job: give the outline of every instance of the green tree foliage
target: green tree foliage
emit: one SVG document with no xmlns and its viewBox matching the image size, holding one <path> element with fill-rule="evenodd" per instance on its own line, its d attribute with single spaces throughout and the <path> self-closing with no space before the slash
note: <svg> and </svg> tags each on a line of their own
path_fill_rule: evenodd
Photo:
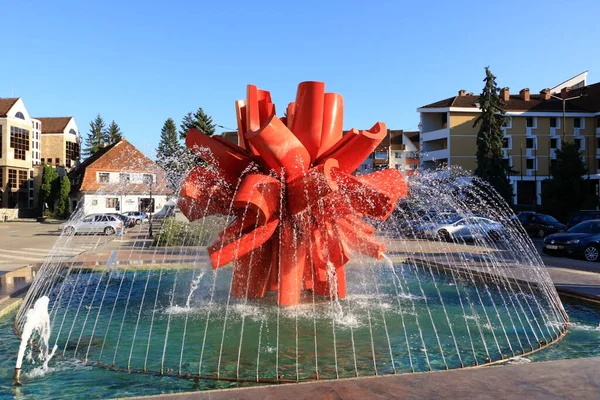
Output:
<svg viewBox="0 0 600 400">
<path fill-rule="evenodd" d="M 117 142 L 121 140 L 123 135 L 117 123 L 113 120 L 106 129 L 107 130 L 103 133 L 108 142 L 108 144 L 112 144 Z"/>
<path fill-rule="evenodd" d="M 508 204 L 512 204 L 512 189 L 508 176 L 510 169 L 503 160 L 502 148 L 504 133 L 502 128 L 507 119 L 504 109 L 505 105 L 499 95 L 499 89 L 496 83 L 496 78 L 491 72 L 488 66 L 485 68 L 486 76 L 484 79 L 485 85 L 479 97 L 479 101 L 481 113 L 476 119 L 473 126 L 479 126 L 479 130 L 477 136 L 477 167 L 475 171 L 475 175 L 489 182 L 494 189 L 503 197 Z"/>
<path fill-rule="evenodd" d="M 108 140 L 105 129 L 105 124 L 103 118 L 98 114 L 94 120 L 90 122 L 90 130 L 85 140 L 84 154 L 87 158 L 92 155 L 107 144 Z"/>
<path fill-rule="evenodd" d="M 209 136 L 214 135 L 216 126 L 213 122 L 212 118 L 205 113 L 201 107 L 194 113 L 190 112 L 184 117 L 180 126 L 180 132 L 179 132 L 181 139 L 185 140 L 185 138 L 189 129 L 194 128 L 199 130 Z"/>
<path fill-rule="evenodd" d="M 165 121 L 161 130 L 160 141 L 157 148 L 157 163 L 165 170 L 169 184 L 174 189 L 175 189 L 180 180 L 183 173 L 182 169 L 181 158 L 183 150 L 178 138 L 176 123 L 170 118 Z"/>
<path fill-rule="evenodd" d="M 576 143 L 563 141 L 560 149 L 556 149 L 556 163 L 550 166 L 550 179 L 544 181 L 544 187 L 542 193 L 542 202 L 544 211 L 554 216 L 560 220 L 566 221 L 573 212 L 590 206 L 595 207 L 595 196 L 590 195 L 588 184 L 583 177 L 587 171 L 584 163 L 581 158 L 581 153 L 579 147 Z"/>
<path fill-rule="evenodd" d="M 59 181 L 59 177 L 58 173 L 54 167 L 45 164 L 42 175 L 42 182 L 39 193 L 38 198 L 40 208 L 44 209 L 44 204 L 48 204 L 48 212 L 54 210 L 54 206 L 56 198 L 56 192 L 57 182 Z"/>
<path fill-rule="evenodd" d="M 55 210 L 55 216 L 61 219 L 65 219 L 69 218 L 70 214 L 70 209 L 69 194 L 71 190 L 70 182 L 67 176 L 63 176 L 60 180 L 60 184 L 59 188 L 57 204 Z"/>
</svg>

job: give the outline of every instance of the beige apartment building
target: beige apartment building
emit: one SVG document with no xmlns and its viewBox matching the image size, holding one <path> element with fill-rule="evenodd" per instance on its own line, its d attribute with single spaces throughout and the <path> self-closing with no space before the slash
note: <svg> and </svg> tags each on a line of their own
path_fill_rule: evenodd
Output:
<svg viewBox="0 0 600 400">
<path fill-rule="evenodd" d="M 549 178 L 549 168 L 556 160 L 556 149 L 560 149 L 563 140 L 577 143 L 588 170 L 585 178 L 594 182 L 597 191 L 600 172 L 600 83 L 586 85 L 585 76 L 578 80 L 574 78 L 568 81 L 571 85 L 562 84 L 552 89 L 544 89 L 538 94 L 532 94 L 527 87 L 512 95 L 509 88 L 504 88 L 499 92 L 506 105 L 506 114 L 509 118 L 504 130 L 503 152 L 505 161 L 514 171 L 509 177 L 513 186 L 514 204 L 534 208 L 541 203 L 542 181 Z M 477 95 L 460 90 L 457 95 L 419 108 L 420 118 L 421 165 L 424 170 L 446 166 L 459 167 L 472 172 L 476 169 L 476 139 L 479 128 L 473 125 L 480 112 Z"/>
<path fill-rule="evenodd" d="M 44 117 L 42 118 L 37 118 L 41 123 L 41 146 L 42 150 L 41 155 L 41 163 L 44 164 L 65 168 L 67 172 L 76 167 L 79 162 L 81 141 L 79 132 L 74 117 Z"/>
</svg>

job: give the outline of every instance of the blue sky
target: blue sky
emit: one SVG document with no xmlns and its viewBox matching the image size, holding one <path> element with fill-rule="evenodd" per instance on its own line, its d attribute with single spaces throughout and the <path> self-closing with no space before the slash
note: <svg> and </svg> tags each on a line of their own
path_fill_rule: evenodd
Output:
<svg viewBox="0 0 600 400">
<path fill-rule="evenodd" d="M 600 82 L 600 56 L 596 46 L 600 33 L 598 0 L 544 1 L 336 1 L 210 1 L 174 0 L 167 2 L 131 1 L 70 1 L 22 0 L 2 4 L 3 58 L 0 67 L 0 97 L 22 97 L 32 116 L 74 116 L 84 138 L 91 120 L 98 112 L 108 121 L 114 119 L 121 127 L 127 139 L 143 150 L 153 154 L 163 122 L 170 117 L 178 123 L 186 113 L 202 106 L 218 125 L 236 128 L 233 100 L 244 98 L 246 85 L 251 83 L 270 91 L 280 113 L 294 97 L 298 82 L 309 80 L 325 81 L 327 90 L 343 94 L 345 103 L 345 128 L 369 128 L 379 119 L 394 129 L 416 130 L 420 119 L 416 107 L 454 95 L 460 89 L 480 93 L 485 66 L 489 65 L 501 86 L 510 86 L 513 93 L 527 86 L 535 93 L 588 69 L 588 83 Z"/>
</svg>

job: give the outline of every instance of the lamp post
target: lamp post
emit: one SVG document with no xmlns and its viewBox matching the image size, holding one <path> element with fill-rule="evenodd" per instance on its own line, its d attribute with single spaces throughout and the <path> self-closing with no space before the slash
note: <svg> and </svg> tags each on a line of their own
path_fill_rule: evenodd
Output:
<svg viewBox="0 0 600 400">
<path fill-rule="evenodd" d="M 152 195 L 152 190 L 153 182 L 152 180 L 149 184 L 149 189 L 150 187 L 149 194 L 150 203 L 149 205 L 150 209 L 149 226 L 149 230 L 148 237 L 152 239 L 153 237 L 152 217 L 152 215 L 154 207 Z"/>
<path fill-rule="evenodd" d="M 562 139 L 560 140 L 564 141 L 565 140 L 566 130 L 566 102 L 572 100 L 585 96 L 585 94 L 581 94 L 573 97 L 565 98 L 560 97 L 550 94 L 550 97 L 557 99 L 562 101 Z"/>
</svg>

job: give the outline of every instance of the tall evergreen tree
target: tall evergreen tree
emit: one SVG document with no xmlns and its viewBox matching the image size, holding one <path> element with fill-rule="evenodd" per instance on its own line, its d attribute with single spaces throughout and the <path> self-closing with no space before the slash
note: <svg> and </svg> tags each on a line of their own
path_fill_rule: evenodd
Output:
<svg viewBox="0 0 600 400">
<path fill-rule="evenodd" d="M 50 210 L 54 210 L 54 205 L 55 203 L 59 177 L 58 173 L 54 167 L 47 165 L 43 166 L 42 181 L 39 192 L 38 199 L 40 208 L 50 211 Z M 44 208 L 45 204 L 47 204 L 47 208 Z"/>
<path fill-rule="evenodd" d="M 56 206 L 55 211 L 55 216 L 61 219 L 65 219 L 69 218 L 70 212 L 70 207 L 69 196 L 71 188 L 70 182 L 68 176 L 63 176 L 60 180 L 59 192 Z"/>
<path fill-rule="evenodd" d="M 485 85 L 479 97 L 479 101 L 481 113 L 476 119 L 473 126 L 475 127 L 479 125 L 479 130 L 477 136 L 477 167 L 475 171 L 475 175 L 489 182 L 508 204 L 512 204 L 512 189 L 508 176 L 510 169 L 503 160 L 502 148 L 504 136 L 502 127 L 506 122 L 507 118 L 504 110 L 505 104 L 499 96 L 499 89 L 496 83 L 496 78 L 492 73 L 488 67 L 485 68 L 486 76 L 484 79 Z"/>
<path fill-rule="evenodd" d="M 556 149 L 556 163 L 550 166 L 550 179 L 543 181 L 542 199 L 543 209 L 560 220 L 566 221 L 573 212 L 583 208 L 590 207 L 594 209 L 596 197 L 590 195 L 586 181 L 583 177 L 587 172 L 578 144 L 571 142 L 567 142 L 563 141 L 560 149 Z"/>
<path fill-rule="evenodd" d="M 194 128 L 199 130 L 206 134 L 206 135 L 211 136 L 215 133 L 216 126 L 213 122 L 212 118 L 205 113 L 201 107 L 194 113 L 190 112 L 184 117 L 180 126 L 180 137 L 185 140 L 185 138 L 189 129 Z"/>
<path fill-rule="evenodd" d="M 168 118 L 163 125 L 161 130 L 160 141 L 157 148 L 157 163 L 165 170 L 169 184 L 174 189 L 175 189 L 183 174 L 181 160 L 183 149 L 178 139 L 177 128 L 173 119 Z"/>
<path fill-rule="evenodd" d="M 97 152 L 100 148 L 104 147 L 108 141 L 105 132 L 105 124 L 103 118 L 98 114 L 94 120 L 90 122 L 90 130 L 85 140 L 85 148 L 83 149 L 86 157 L 90 156 Z"/>
<path fill-rule="evenodd" d="M 117 123 L 113 120 L 106 129 L 104 133 L 105 138 L 107 139 L 109 144 L 112 144 L 117 142 L 121 140 L 122 138 L 122 133 Z"/>
</svg>

